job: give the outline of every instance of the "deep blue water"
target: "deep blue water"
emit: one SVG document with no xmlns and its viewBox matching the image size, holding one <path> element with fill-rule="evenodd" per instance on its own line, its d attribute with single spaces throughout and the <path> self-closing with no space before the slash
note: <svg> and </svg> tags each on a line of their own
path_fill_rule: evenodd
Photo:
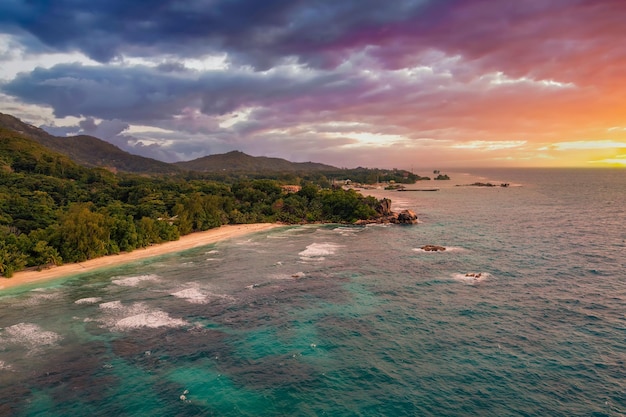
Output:
<svg viewBox="0 0 626 417">
<path fill-rule="evenodd" d="M 482 170 L 478 173 L 450 173 L 453 181 L 426 184 L 442 188 L 437 192 L 368 191 L 376 196 L 390 196 L 396 209 L 411 208 L 419 213 L 420 225 L 355 227 L 331 225 L 281 228 L 193 250 L 61 280 L 38 288 L 26 288 L 0 293 L 0 416 L 537 416 L 626 416 L 626 170 Z M 456 187 L 476 181 L 509 182 L 510 188 Z M 425 244 L 444 245 L 446 252 L 430 253 L 418 249 Z"/>
</svg>

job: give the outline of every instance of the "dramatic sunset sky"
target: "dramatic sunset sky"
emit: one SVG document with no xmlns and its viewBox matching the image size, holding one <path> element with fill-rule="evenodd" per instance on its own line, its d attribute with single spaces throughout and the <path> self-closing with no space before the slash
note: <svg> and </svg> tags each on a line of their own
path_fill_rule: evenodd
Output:
<svg viewBox="0 0 626 417">
<path fill-rule="evenodd" d="M 59 135 L 86 133 L 111 142 L 130 152 L 167 161 L 187 160 L 206 155 L 238 150 L 257 156 L 281 157 L 294 161 L 316 161 L 349 168 L 360 166 L 410 169 L 500 166 L 626 166 L 626 0 L 101 0 L 1 0 L 0 5 L 0 110 Z"/>
</svg>

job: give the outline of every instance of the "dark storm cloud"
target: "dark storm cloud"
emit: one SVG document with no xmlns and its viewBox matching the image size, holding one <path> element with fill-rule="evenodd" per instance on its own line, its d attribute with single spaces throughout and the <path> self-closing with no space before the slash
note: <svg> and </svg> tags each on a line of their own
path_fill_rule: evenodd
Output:
<svg viewBox="0 0 626 417">
<path fill-rule="evenodd" d="M 80 64 L 61 64 L 48 69 L 38 68 L 29 73 L 23 73 L 0 87 L 2 91 L 29 103 L 51 106 L 56 117 L 75 116 L 89 116 L 106 119 L 119 119 L 129 122 L 141 122 L 164 119 L 183 113 L 186 108 L 199 108 L 205 114 L 219 115 L 234 111 L 243 106 L 270 105 L 298 99 L 302 97 L 318 97 L 361 88 L 362 80 L 343 80 L 340 74 L 320 73 L 298 76 L 278 71 L 267 73 L 244 71 L 171 71 L 171 65 L 166 72 L 159 69 L 142 66 L 129 67 L 111 66 L 84 66 Z"/>
<path fill-rule="evenodd" d="M 128 120 L 148 120 L 161 117 L 166 113 L 170 113 L 184 105 L 181 101 L 194 92 L 194 81 L 184 77 L 173 77 L 161 72 L 141 67 L 126 68 L 88 67 L 77 64 L 61 64 L 48 69 L 38 68 L 29 73 L 22 73 L 1 87 L 5 93 L 18 97 L 28 103 L 52 106 L 57 117 L 85 115 L 107 119 L 124 118 Z"/>
<path fill-rule="evenodd" d="M 602 137 L 610 127 L 623 126 L 626 0 L 393 0 L 0 0 L 0 80 L 0 92 L 29 108 L 59 117 L 76 116 L 84 121 L 72 131 L 93 130 L 126 149 L 171 160 L 236 149 L 277 156 L 282 152 L 308 159 L 340 160 L 367 154 L 376 159 L 384 149 L 392 159 L 410 159 L 409 143 L 423 150 L 425 141 L 473 141 L 470 145 L 490 151 L 491 142 L 544 142 L 591 136 Z M 57 52 L 75 52 L 70 59 L 85 61 L 81 53 L 98 61 L 98 65 L 60 64 L 69 56 Z M 54 124 L 49 115 L 42 123 Z M 398 135 L 407 140 L 395 144 Z M 131 136 L 122 129 L 129 124 Z"/>
<path fill-rule="evenodd" d="M 286 0 L 190 0 L 100 0 L 86 1 L 64 0 L 43 0 L 25 1 L 10 0 L 0 3 L 0 30 L 18 35 L 29 35 L 39 40 L 42 47 L 57 51 L 80 51 L 96 61 L 107 62 L 123 54 L 129 56 L 151 56 L 157 54 L 168 54 L 187 57 L 226 52 L 239 64 L 247 64 L 259 69 L 267 69 L 284 57 L 297 56 L 304 62 L 328 66 L 343 58 L 336 51 L 335 45 L 359 43 L 359 35 L 366 31 L 375 37 L 384 35 L 390 26 L 413 19 L 413 24 L 420 24 L 417 20 L 428 1 L 422 0 L 399 0 L 391 2 L 382 2 L 378 0 L 321 0 L 314 2 Z"/>
</svg>

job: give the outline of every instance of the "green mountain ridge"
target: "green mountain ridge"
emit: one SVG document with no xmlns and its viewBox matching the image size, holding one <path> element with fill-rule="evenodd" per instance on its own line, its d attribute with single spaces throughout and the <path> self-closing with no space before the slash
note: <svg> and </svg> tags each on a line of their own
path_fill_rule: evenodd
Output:
<svg viewBox="0 0 626 417">
<path fill-rule="evenodd" d="M 289 172 L 334 171 L 339 168 L 319 163 L 309 162 L 299 163 L 291 162 L 285 159 L 259 156 L 259 157 L 251 156 L 239 151 L 232 151 L 227 153 L 211 155 L 199 158 L 194 160 L 174 163 L 174 165 L 182 169 L 201 172 L 219 172 L 223 171 L 238 172 Z"/>
<path fill-rule="evenodd" d="M 153 159 L 131 154 L 105 141 L 92 136 L 82 135 L 67 137 L 59 137 L 49 134 L 42 129 L 28 124 L 11 115 L 0 113 L 0 127 L 14 131 L 23 135 L 54 151 L 64 154 L 77 163 L 86 167 L 100 167 L 115 171 L 121 171 L 135 173 L 166 174 L 175 173 L 181 171 L 176 167 L 167 163 Z"/>
<path fill-rule="evenodd" d="M 80 165 L 87 167 L 100 167 L 115 171 L 150 174 L 173 174 L 185 171 L 193 171 L 211 173 L 258 173 L 335 171 L 339 168 L 315 162 L 294 163 L 284 159 L 259 156 L 251 156 L 239 151 L 234 151 L 223 154 L 211 155 L 192 160 L 173 163 L 168 163 L 149 158 L 131 154 L 108 142 L 92 136 L 82 135 L 67 137 L 60 137 L 49 134 L 42 129 L 23 122 L 19 119 L 11 115 L 0 113 L 0 127 L 16 132 L 37 142 L 47 148 L 65 155 Z"/>
<path fill-rule="evenodd" d="M 79 165 L 66 155 L 48 148 L 22 133 L 12 130 L 0 127 L 0 171 L 9 173 L 14 172 L 20 172 L 33 173 L 65 178 L 73 178 L 86 174 L 86 168 Z"/>
</svg>

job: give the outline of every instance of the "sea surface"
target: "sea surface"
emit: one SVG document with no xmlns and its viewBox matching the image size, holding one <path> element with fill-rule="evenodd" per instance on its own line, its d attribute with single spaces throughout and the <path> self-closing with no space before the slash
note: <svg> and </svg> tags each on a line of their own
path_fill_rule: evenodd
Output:
<svg viewBox="0 0 626 417">
<path fill-rule="evenodd" d="M 157 258 L 23 288 L 0 291 L 0 416 L 626 416 L 626 170 L 526 170 L 447 172 L 453 180 L 418 183 L 411 188 L 440 188 L 435 192 L 362 191 L 392 198 L 394 210 L 408 208 L 418 212 L 420 224 L 412 226 L 386 225 L 355 226 L 319 225 L 284 227 Z M 507 187 L 456 186 L 477 181 L 511 184 Z M 425 252 L 419 248 L 427 244 L 446 246 L 445 252 Z"/>
</svg>

